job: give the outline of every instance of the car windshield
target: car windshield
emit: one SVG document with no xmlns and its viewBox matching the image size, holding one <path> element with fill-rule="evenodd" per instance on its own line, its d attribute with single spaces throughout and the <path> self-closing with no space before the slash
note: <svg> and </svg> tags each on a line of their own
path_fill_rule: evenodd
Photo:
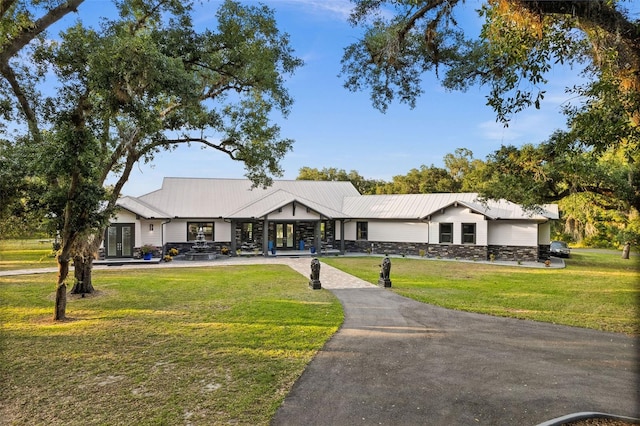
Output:
<svg viewBox="0 0 640 426">
<path fill-rule="evenodd" d="M 557 247 L 567 248 L 567 244 L 563 242 L 552 242 L 552 244 L 550 245 Z"/>
</svg>

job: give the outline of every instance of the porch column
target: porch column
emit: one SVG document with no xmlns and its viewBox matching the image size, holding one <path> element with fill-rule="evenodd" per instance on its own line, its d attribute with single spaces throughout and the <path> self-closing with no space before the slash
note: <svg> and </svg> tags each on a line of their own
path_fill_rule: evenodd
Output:
<svg viewBox="0 0 640 426">
<path fill-rule="evenodd" d="M 344 228 L 344 219 L 341 219 L 340 222 L 340 254 L 343 255 L 345 254 L 345 247 Z"/>
<path fill-rule="evenodd" d="M 316 251 L 316 253 L 320 254 L 322 240 L 321 242 L 321 232 L 320 234 L 321 228 L 321 221 L 319 220 L 315 223 L 314 232 L 314 243 Z"/>
<path fill-rule="evenodd" d="M 263 221 L 263 242 L 262 246 L 263 256 L 268 256 L 269 252 L 268 248 L 269 232 L 269 222 L 268 218 L 264 217 L 266 218 Z"/>
<path fill-rule="evenodd" d="M 232 256 L 236 256 L 237 245 L 236 236 L 236 229 L 237 223 L 235 220 L 231 220 L 230 223 L 230 244 L 231 248 L 230 248 Z"/>
</svg>

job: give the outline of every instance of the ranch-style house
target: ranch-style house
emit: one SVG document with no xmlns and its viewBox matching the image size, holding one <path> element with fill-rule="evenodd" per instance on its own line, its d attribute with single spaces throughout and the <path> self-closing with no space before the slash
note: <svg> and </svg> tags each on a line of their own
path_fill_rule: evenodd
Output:
<svg viewBox="0 0 640 426">
<path fill-rule="evenodd" d="M 251 181 L 243 179 L 165 178 L 160 189 L 138 197 L 124 196 L 118 201 L 118 210 L 106 233 L 103 248 L 105 258 L 122 258 L 138 256 L 141 245 L 155 246 L 157 256 L 175 247 L 183 254 L 191 249 L 198 238 L 206 241 L 214 252 L 228 252 L 232 255 L 253 253 L 267 256 L 284 252 L 301 251 L 338 254 L 348 252 L 417 255 L 446 258 L 536 261 L 548 259 L 550 243 L 550 221 L 558 218 L 558 205 L 547 205 L 534 214 L 509 201 L 480 201 L 476 193 L 446 193 L 390 195 L 361 195 L 350 182 L 287 180 L 277 180 L 268 188 L 253 188 Z"/>
</svg>

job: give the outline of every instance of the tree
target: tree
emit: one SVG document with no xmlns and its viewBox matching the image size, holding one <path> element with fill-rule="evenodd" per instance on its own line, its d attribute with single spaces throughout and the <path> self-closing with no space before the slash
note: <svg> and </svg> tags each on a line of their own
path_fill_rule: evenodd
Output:
<svg viewBox="0 0 640 426">
<path fill-rule="evenodd" d="M 367 179 L 360 175 L 357 171 L 353 170 L 347 173 L 344 169 L 328 168 L 323 168 L 321 171 L 316 168 L 302 167 L 299 171 L 297 179 L 302 180 L 331 181 L 350 181 L 361 194 L 375 194 L 377 187 L 385 184 L 385 182 L 380 180 Z"/>
<path fill-rule="evenodd" d="M 5 115 L 21 119 L 29 128 L 30 149 L 41 153 L 52 147 L 62 166 L 31 164 L 48 184 L 40 205 L 52 212 L 61 231 L 62 247 L 58 257 L 59 267 L 58 292 L 63 298 L 70 257 L 75 257 L 76 283 L 73 292 L 91 292 L 90 268 L 95 250 L 101 241 L 106 221 L 136 161 L 152 161 L 155 153 L 182 144 L 197 143 L 217 150 L 246 165 L 247 175 L 256 185 L 269 185 L 272 175 L 281 175 L 279 162 L 294 141 L 280 138 L 278 126 L 270 123 L 274 108 L 286 116 L 292 103 L 284 85 L 284 78 L 303 63 L 292 54 L 287 35 L 279 33 L 272 11 L 265 6 L 251 7 L 227 0 L 217 12 L 217 31 L 195 32 L 190 17 L 191 5 L 177 0 L 119 1 L 120 19 L 103 22 L 100 29 L 85 28 L 80 22 L 63 32 L 61 42 L 52 44 L 39 35 L 53 21 L 51 17 L 74 10 L 65 2 L 51 5 L 40 19 L 33 18 L 28 2 L 14 2 L 3 10 L 2 23 L 16 35 L 1 42 L 0 63 L 3 78 L 0 88 L 9 100 L 3 104 Z M 38 85 L 48 67 L 55 71 L 58 84 L 57 97 L 35 103 Z M 64 319 L 64 299 L 56 303 L 56 319 Z M 114 187 L 104 187 L 109 173 L 117 176 Z M 35 66 L 32 70 L 22 66 L 24 59 L 21 55 L 27 55 Z M 27 53 L 20 51 L 30 40 L 34 48 Z"/>
<path fill-rule="evenodd" d="M 345 49 L 342 74 L 346 77 L 345 86 L 352 91 L 369 89 L 375 107 L 383 111 L 396 99 L 414 106 L 422 92 L 421 77 L 424 72 L 436 72 L 445 88 L 465 90 L 474 84 L 488 86 L 487 104 L 495 111 L 497 120 L 507 125 L 512 115 L 532 106 L 542 108 L 549 72 L 555 63 L 568 64 L 581 70 L 586 82 L 566 89 L 578 100 L 564 106 L 569 131 L 561 137 L 554 134 L 552 141 L 539 146 L 503 147 L 488 160 L 488 168 L 482 165 L 473 172 L 481 193 L 488 197 L 505 197 L 532 207 L 537 203 L 554 202 L 579 193 L 596 200 L 609 211 L 612 205 L 631 218 L 638 207 L 637 163 L 640 151 L 640 40 L 639 21 L 632 19 L 620 1 L 568 1 L 488 0 L 481 5 L 479 12 L 484 21 L 479 38 L 471 39 L 457 23 L 455 12 L 465 5 L 463 1 L 415 0 L 385 1 L 353 0 L 356 6 L 350 20 L 353 24 L 365 27 L 365 37 Z"/>
<path fill-rule="evenodd" d="M 574 240 L 597 246 L 623 244 L 628 241 L 636 241 L 637 237 L 632 230 L 638 228 L 638 212 L 640 208 L 640 184 L 637 171 L 638 158 L 629 162 L 625 146 L 607 148 L 605 152 L 597 153 L 595 148 L 586 148 L 581 142 L 574 139 L 575 133 L 558 131 L 547 141 L 538 145 L 527 144 L 521 147 L 505 146 L 488 157 L 484 166 L 478 170 L 476 180 L 481 183 L 478 191 L 488 198 L 506 198 L 522 204 L 527 208 L 534 209 L 539 205 L 551 202 L 558 203 L 563 214 L 564 232 Z"/>
<path fill-rule="evenodd" d="M 638 22 L 633 22 L 617 1 L 572 1 L 556 2 L 517 0 L 491 0 L 481 5 L 480 14 L 485 20 L 479 39 L 470 39 L 458 25 L 455 15 L 457 9 L 465 6 L 461 0 L 446 1 L 418 0 L 385 1 L 353 0 L 355 7 L 350 22 L 365 27 L 365 38 L 345 48 L 342 73 L 347 77 L 345 86 L 354 91 L 370 88 L 374 106 L 384 111 L 396 97 L 412 106 L 422 93 L 421 74 L 432 70 L 443 76 L 443 83 L 447 88 L 463 89 L 477 83 L 489 86 L 488 104 L 495 110 L 498 119 L 506 124 L 512 114 L 533 105 L 538 108 L 544 97 L 543 85 L 554 61 L 578 65 L 585 63 L 584 72 L 603 82 L 617 87 L 625 115 L 627 130 L 637 124 L 640 117 L 637 108 L 637 94 L 640 87 L 640 34 L 637 30 Z M 392 17 L 386 20 L 380 12 L 384 8 L 392 13 Z M 599 143 L 617 143 L 619 138 L 613 138 Z"/>
<path fill-rule="evenodd" d="M 378 193 L 383 194 L 415 194 L 434 193 L 459 192 L 459 187 L 447 170 L 432 165 L 428 167 L 423 165 L 418 169 L 412 169 L 405 175 L 401 175 L 393 176 L 392 182 L 378 188 Z"/>
<path fill-rule="evenodd" d="M 444 156 L 443 161 L 446 169 L 453 180 L 458 191 L 463 192 L 477 192 L 482 184 L 480 175 L 479 174 L 486 164 L 480 159 L 474 159 L 472 151 L 466 148 L 457 148 L 453 154 L 449 153 Z"/>
</svg>

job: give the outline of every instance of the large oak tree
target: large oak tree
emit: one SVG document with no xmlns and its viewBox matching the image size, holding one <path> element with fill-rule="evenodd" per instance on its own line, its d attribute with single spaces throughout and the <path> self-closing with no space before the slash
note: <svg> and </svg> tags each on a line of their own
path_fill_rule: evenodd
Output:
<svg viewBox="0 0 640 426">
<path fill-rule="evenodd" d="M 219 151 L 245 165 L 247 177 L 257 185 L 268 185 L 273 177 L 282 174 L 279 161 L 291 147 L 293 140 L 279 137 L 279 127 L 271 122 L 274 110 L 285 116 L 293 103 L 284 86 L 284 78 L 303 63 L 293 55 L 287 35 L 278 30 L 272 11 L 264 6 L 245 6 L 233 1 L 225 1 L 216 13 L 215 30 L 196 31 L 191 20 L 191 4 L 177 0 L 122 1 L 117 3 L 120 14 L 117 19 L 103 20 L 99 28 L 90 28 L 79 22 L 63 31 L 57 43 L 44 38 L 44 30 L 62 16 L 76 10 L 82 0 L 55 2 L 3 1 L 0 10 L 1 23 L 9 35 L 0 41 L 0 89 L 3 93 L 2 112 L 5 118 L 28 128 L 28 142 L 22 148 L 30 160 L 24 163 L 36 178 L 30 180 L 40 187 L 39 205 L 52 215 L 61 234 L 62 246 L 58 256 L 59 269 L 55 319 L 65 318 L 66 279 L 72 257 L 76 268 L 76 283 L 73 292 L 92 292 L 90 271 L 94 253 L 101 241 L 107 219 L 136 161 L 151 161 L 160 150 L 171 150 L 179 144 L 196 143 Z M 55 85 L 55 96 L 39 92 L 43 83 Z M 115 184 L 107 187 L 105 183 L 110 175 L 115 175 Z M 45 71 L 52 70 L 55 80 Z"/>
<path fill-rule="evenodd" d="M 425 72 L 435 72 L 447 88 L 464 90 L 475 84 L 488 86 L 487 104 L 495 111 L 497 120 L 507 125 L 513 115 L 529 107 L 542 108 L 544 101 L 546 84 L 555 63 L 568 64 L 584 78 L 581 83 L 567 89 L 576 99 L 564 106 L 569 131 L 551 137 L 539 146 L 504 147 L 488 158 L 483 194 L 489 197 L 507 198 L 530 206 L 559 200 L 574 194 L 591 194 L 581 198 L 590 202 L 596 198 L 604 206 L 614 207 L 630 218 L 637 217 L 640 200 L 638 185 L 638 165 L 640 154 L 640 23 L 627 12 L 623 1 L 609 0 L 580 1 L 488 0 L 480 3 L 478 11 L 483 22 L 479 37 L 471 37 L 457 21 L 460 9 L 474 7 L 463 0 L 352 0 L 356 6 L 350 20 L 366 30 L 363 38 L 345 49 L 342 74 L 346 79 L 345 86 L 352 91 L 369 90 L 374 107 L 384 111 L 396 99 L 413 107 L 423 92 L 421 78 Z"/>
</svg>

